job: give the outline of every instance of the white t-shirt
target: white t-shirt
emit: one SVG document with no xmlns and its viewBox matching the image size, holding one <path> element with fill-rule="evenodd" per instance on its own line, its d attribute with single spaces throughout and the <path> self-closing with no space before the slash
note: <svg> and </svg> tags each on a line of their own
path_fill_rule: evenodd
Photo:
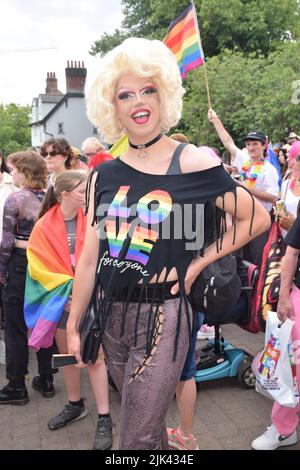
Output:
<svg viewBox="0 0 300 470">
<path fill-rule="evenodd" d="M 281 194 L 281 199 L 284 200 L 285 205 L 288 212 L 292 214 L 296 219 L 297 216 L 297 209 L 300 198 L 300 196 L 295 196 L 289 187 L 290 181 L 291 180 L 286 180 L 282 183 Z"/>
<path fill-rule="evenodd" d="M 290 183 L 290 179 L 283 181 L 281 191 L 281 199 L 284 200 L 285 205 L 288 212 L 292 214 L 296 219 L 297 217 L 297 211 L 298 205 L 300 198 L 300 196 L 295 196 L 289 187 Z M 282 228 L 281 228 L 281 231 L 284 238 L 288 232 Z"/>
<path fill-rule="evenodd" d="M 268 193 L 274 196 L 278 197 L 279 195 L 278 174 L 276 169 L 271 163 L 266 160 L 261 172 L 258 176 L 254 184 L 254 188 Z M 236 154 L 233 164 L 238 170 L 241 173 L 242 166 L 249 160 L 249 156 L 245 151 L 239 150 Z M 272 203 L 257 198 L 267 211 L 271 211 L 272 207 Z"/>
<path fill-rule="evenodd" d="M 254 185 L 254 189 L 260 190 L 268 193 L 278 198 L 279 194 L 278 175 L 276 168 L 272 164 L 265 160 L 265 164 L 261 172 L 258 176 L 256 180 Z M 258 198 L 257 198 L 260 202 L 266 209 L 267 211 L 271 211 L 272 207 L 272 203 L 270 202 L 264 201 Z"/>
<path fill-rule="evenodd" d="M 232 163 L 232 166 L 237 168 L 240 174 L 243 165 L 248 161 L 249 161 L 249 156 L 247 151 L 238 150 Z"/>
</svg>

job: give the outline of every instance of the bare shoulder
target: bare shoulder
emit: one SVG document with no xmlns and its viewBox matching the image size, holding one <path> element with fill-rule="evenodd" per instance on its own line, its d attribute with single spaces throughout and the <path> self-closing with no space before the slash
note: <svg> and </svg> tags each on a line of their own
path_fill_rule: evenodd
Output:
<svg viewBox="0 0 300 470">
<path fill-rule="evenodd" d="M 184 149 L 182 153 L 180 161 L 181 167 L 183 173 L 188 173 L 200 171 L 219 166 L 220 162 L 216 159 L 206 150 L 202 148 L 198 148 L 193 145 L 187 145 Z"/>
</svg>

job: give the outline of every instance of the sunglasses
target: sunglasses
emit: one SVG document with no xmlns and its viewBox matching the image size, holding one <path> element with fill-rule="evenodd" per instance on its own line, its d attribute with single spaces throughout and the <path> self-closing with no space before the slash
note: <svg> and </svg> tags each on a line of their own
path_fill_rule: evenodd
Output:
<svg viewBox="0 0 300 470">
<path fill-rule="evenodd" d="M 57 153 L 59 152 L 53 151 L 49 152 L 43 152 L 42 155 L 45 159 L 47 156 L 54 157 L 59 154 Z"/>
</svg>

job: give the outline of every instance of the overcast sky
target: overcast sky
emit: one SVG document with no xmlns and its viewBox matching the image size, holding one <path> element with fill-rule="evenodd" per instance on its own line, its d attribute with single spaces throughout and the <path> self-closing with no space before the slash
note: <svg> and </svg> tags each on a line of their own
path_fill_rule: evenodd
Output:
<svg viewBox="0 0 300 470">
<path fill-rule="evenodd" d="M 115 28 L 120 27 L 122 18 L 121 9 L 121 0 L 0 0 L 0 103 L 31 104 L 33 97 L 45 92 L 47 72 L 55 72 L 58 79 L 58 89 L 65 94 L 65 74 L 64 70 L 67 64 L 67 60 L 84 61 L 89 73 L 98 61 L 87 53 L 94 41 L 100 38 L 104 32 L 109 33 L 113 32 Z M 32 51 L 32 49 L 43 49 L 38 51 Z"/>
</svg>

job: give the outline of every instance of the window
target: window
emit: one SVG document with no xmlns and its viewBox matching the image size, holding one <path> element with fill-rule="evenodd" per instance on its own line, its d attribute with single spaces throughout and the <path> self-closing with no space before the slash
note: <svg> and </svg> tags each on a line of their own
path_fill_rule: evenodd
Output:
<svg viewBox="0 0 300 470">
<path fill-rule="evenodd" d="M 64 134 L 64 124 L 62 123 L 58 123 L 58 134 Z"/>
</svg>

